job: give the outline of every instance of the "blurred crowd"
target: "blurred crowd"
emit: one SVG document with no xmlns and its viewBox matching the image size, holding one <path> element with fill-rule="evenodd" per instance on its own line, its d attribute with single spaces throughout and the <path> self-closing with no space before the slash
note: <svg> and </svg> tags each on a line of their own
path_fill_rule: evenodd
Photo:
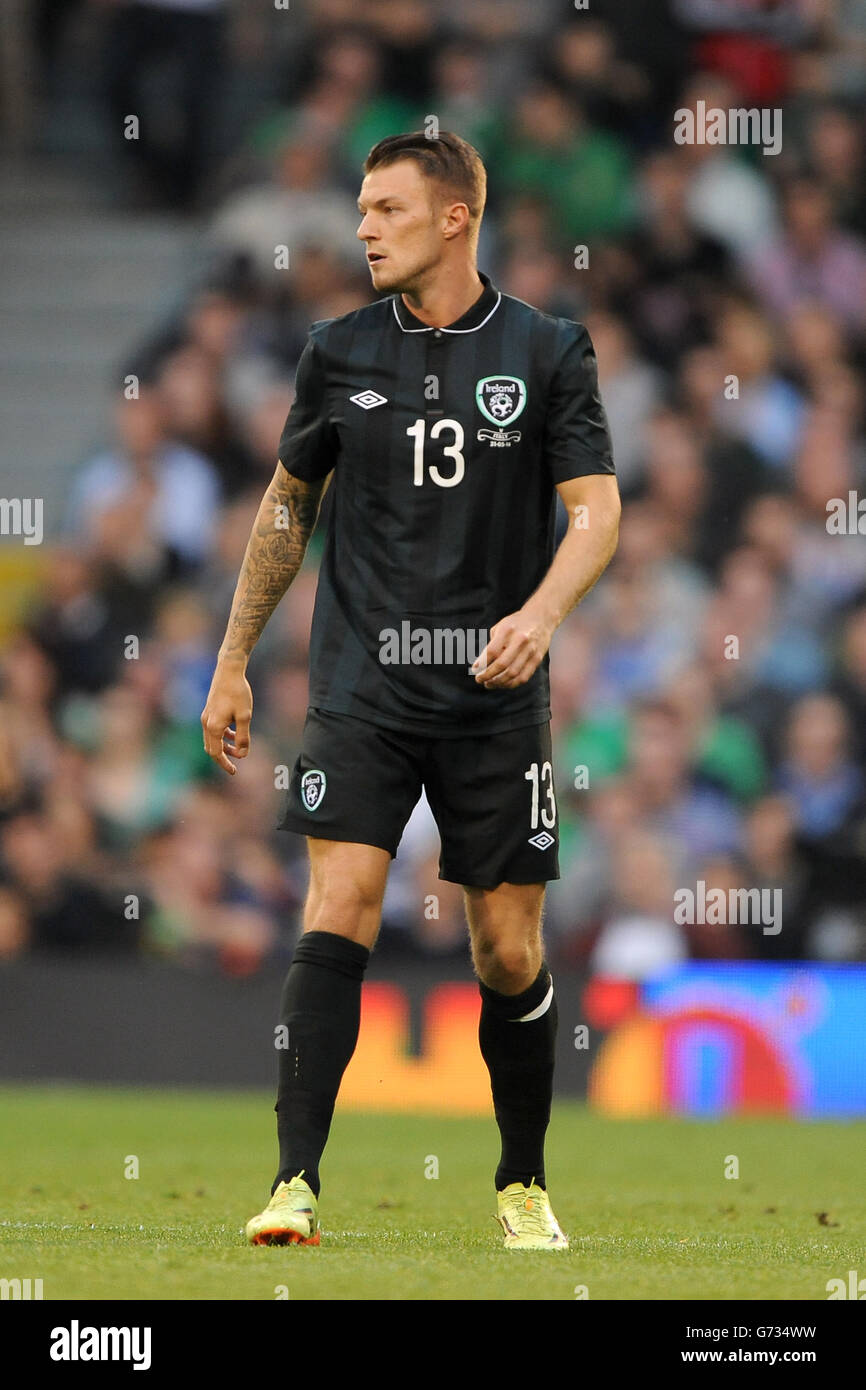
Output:
<svg viewBox="0 0 866 1390">
<path fill-rule="evenodd" d="M 634 978 L 687 957 L 866 959 L 866 514 L 857 532 L 856 497 L 866 496 L 863 369 L 866 326 L 866 5 L 860 0 L 746 6 L 721 0 L 593 1 L 589 9 L 527 0 L 328 0 L 274 11 L 267 82 L 223 151 L 203 148 L 199 83 L 212 104 L 250 36 L 217 1 L 139 0 L 107 10 L 105 46 L 116 62 L 124 19 L 145 36 L 162 16 L 210 26 L 213 64 L 186 68 L 188 123 L 171 152 L 127 148 L 130 205 L 146 194 L 201 220 L 201 266 L 171 316 L 118 365 L 116 405 L 103 450 L 70 478 L 64 540 L 52 548 L 40 599 L 0 655 L 0 716 L 7 733 L 0 768 L 0 956 L 40 950 L 157 952 L 243 974 L 293 947 L 305 888 L 304 841 L 274 829 L 306 711 L 308 638 L 321 536 L 262 638 L 249 670 L 255 697 L 252 752 L 234 780 L 217 773 L 203 753 L 199 720 L 250 525 L 269 477 L 309 322 L 346 313 L 373 298 L 356 234 L 359 163 L 378 138 L 436 119 L 477 145 L 489 167 L 489 199 L 478 263 L 505 292 L 586 323 L 594 339 L 624 503 L 619 551 L 605 578 L 555 635 L 551 665 L 562 876 L 548 891 L 548 957 Z M 423 800 L 409 821 L 387 894 L 381 950 L 425 957 L 466 951 L 459 888 L 437 880 L 438 834 Z M 674 112 L 703 100 L 708 108 L 765 107 L 783 110 L 782 150 L 674 143 Z M 701 880 L 710 888 L 782 888 L 783 928 L 675 922 L 674 893 Z M 123 48 L 124 80 L 141 80 L 153 45 Z M 828 528 L 829 501 L 844 499 L 848 525 Z"/>
</svg>

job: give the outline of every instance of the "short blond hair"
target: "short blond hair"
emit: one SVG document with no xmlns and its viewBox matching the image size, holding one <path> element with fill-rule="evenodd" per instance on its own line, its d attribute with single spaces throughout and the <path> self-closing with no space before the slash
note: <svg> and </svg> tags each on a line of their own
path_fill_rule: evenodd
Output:
<svg viewBox="0 0 866 1390">
<path fill-rule="evenodd" d="M 447 196 L 452 195 L 466 204 L 469 212 L 469 233 L 472 240 L 476 240 L 486 201 L 486 170 L 478 151 L 468 142 L 452 132 L 442 131 L 435 137 L 428 137 L 423 130 L 384 138 L 371 149 L 362 168 L 365 175 L 377 168 L 384 167 L 403 159 L 411 159 L 418 165 L 425 177 L 436 182 Z"/>
</svg>

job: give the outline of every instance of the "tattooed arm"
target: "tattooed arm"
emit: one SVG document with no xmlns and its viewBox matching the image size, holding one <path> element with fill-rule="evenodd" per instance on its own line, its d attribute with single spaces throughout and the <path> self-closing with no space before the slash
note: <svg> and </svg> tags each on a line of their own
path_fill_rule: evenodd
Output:
<svg viewBox="0 0 866 1390">
<path fill-rule="evenodd" d="M 237 769 L 229 759 L 245 757 L 249 751 L 252 693 L 245 673 L 247 661 L 268 620 L 300 568 L 315 523 L 326 482 L 308 483 L 291 476 L 279 462 L 263 499 L 248 542 L 231 609 L 226 632 L 219 654 L 208 698 L 201 718 L 206 752 L 221 768 L 233 775 Z"/>
</svg>

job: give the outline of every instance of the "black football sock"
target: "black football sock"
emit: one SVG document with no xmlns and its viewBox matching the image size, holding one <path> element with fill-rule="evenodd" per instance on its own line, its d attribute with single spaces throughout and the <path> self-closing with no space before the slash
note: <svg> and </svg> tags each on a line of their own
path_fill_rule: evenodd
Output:
<svg viewBox="0 0 866 1390">
<path fill-rule="evenodd" d="M 557 1008 L 550 974 L 544 963 L 535 981 L 527 990 L 516 996 L 502 995 L 479 981 L 482 1003 L 479 1031 L 481 1053 L 490 1073 L 494 1110 L 502 1141 L 501 1156 L 494 1180 L 498 1192 L 516 1181 L 528 1186 L 533 1179 L 545 1188 L 544 1141 L 550 1117 L 554 1073 Z"/>
<path fill-rule="evenodd" d="M 279 1079 L 276 1109 L 280 1152 L 279 1171 L 271 1190 L 302 1172 L 317 1197 L 320 1191 L 318 1165 L 327 1140 L 341 1078 L 355 1050 L 359 1030 L 362 980 L 371 953 L 365 946 L 328 931 L 306 932 L 298 942 L 283 989 L 279 1019 L 288 1031 L 287 1046 L 279 1051 Z"/>
</svg>

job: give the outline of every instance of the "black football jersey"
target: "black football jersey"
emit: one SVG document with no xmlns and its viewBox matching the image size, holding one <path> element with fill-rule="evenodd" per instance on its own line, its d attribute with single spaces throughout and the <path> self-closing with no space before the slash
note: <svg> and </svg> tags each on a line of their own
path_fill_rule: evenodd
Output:
<svg viewBox="0 0 866 1390">
<path fill-rule="evenodd" d="M 279 459 L 289 473 L 305 481 L 324 479 L 333 468 L 329 527 L 319 579 L 311 635 L 309 704 L 325 711 L 348 714 L 392 729 L 433 737 L 497 732 L 546 721 L 550 716 L 547 656 L 527 684 L 512 690 L 485 689 L 468 671 L 497 620 L 520 608 L 538 586 L 553 560 L 556 484 L 581 475 L 614 473 L 608 425 L 598 390 L 595 354 L 585 326 L 551 316 L 500 292 L 484 275 L 482 294 L 469 310 L 448 328 L 431 328 L 412 315 L 399 294 L 312 327 L 297 370 L 296 396 L 280 439 Z"/>
</svg>

